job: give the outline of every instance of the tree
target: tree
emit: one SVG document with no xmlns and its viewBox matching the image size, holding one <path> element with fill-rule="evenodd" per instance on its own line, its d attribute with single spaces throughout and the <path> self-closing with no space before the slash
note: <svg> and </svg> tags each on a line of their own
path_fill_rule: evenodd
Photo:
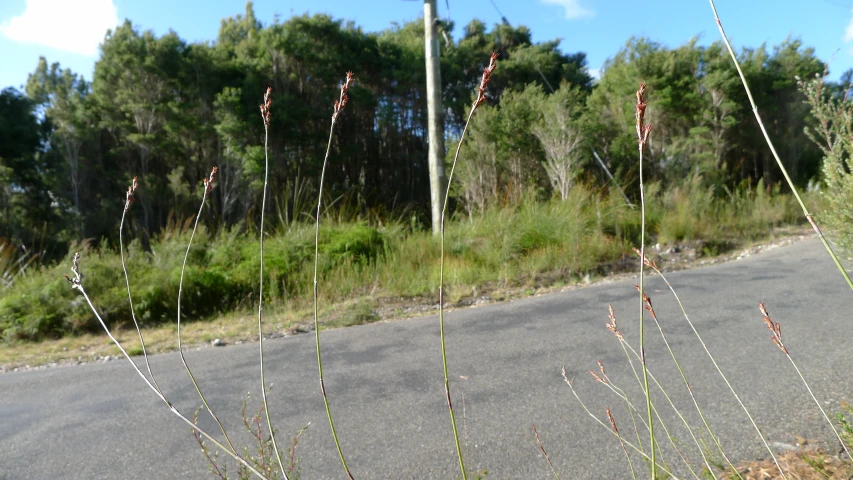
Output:
<svg viewBox="0 0 853 480">
<path fill-rule="evenodd" d="M 533 132 L 542 144 L 546 159 L 544 166 L 553 189 L 560 195 L 561 200 L 566 200 L 576 177 L 580 170 L 580 147 L 583 141 L 583 136 L 579 122 L 584 106 L 584 97 L 577 87 L 573 87 L 567 83 L 563 83 L 557 91 L 548 97 L 543 106 L 543 117 L 539 123 L 533 126 Z"/>
</svg>

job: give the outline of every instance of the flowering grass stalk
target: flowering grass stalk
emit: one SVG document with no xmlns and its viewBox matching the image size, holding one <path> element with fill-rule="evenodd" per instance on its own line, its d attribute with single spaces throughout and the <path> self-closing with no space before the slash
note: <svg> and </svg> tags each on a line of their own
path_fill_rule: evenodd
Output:
<svg viewBox="0 0 853 480">
<path fill-rule="evenodd" d="M 535 438 L 539 447 L 543 454 L 556 480 L 560 480 L 560 477 L 557 472 L 551 461 L 549 456 L 544 447 L 542 443 L 535 425 L 534 423 L 532 426 L 534 433 Z"/>
<path fill-rule="evenodd" d="M 270 110 L 272 101 L 270 97 L 273 90 L 269 86 L 264 95 L 264 103 L 260 105 L 260 110 L 265 129 L 264 145 L 265 161 L 259 237 L 259 255 L 260 259 L 259 274 L 258 319 L 259 355 L 262 405 L 270 434 L 272 445 L 283 479 L 288 479 L 275 438 L 275 433 L 270 416 L 266 392 L 264 352 L 263 345 L 263 293 L 264 271 L 264 227 L 266 198 L 269 168 L 268 143 L 268 137 L 271 114 Z"/>
<path fill-rule="evenodd" d="M 443 293 L 444 281 L 445 237 L 445 220 L 451 185 L 462 144 L 475 111 L 486 101 L 485 90 L 491 75 L 496 67 L 497 53 L 492 53 L 489 64 L 484 70 L 477 96 L 472 105 L 460 138 L 448 176 L 447 187 L 442 207 L 440 222 L 440 258 L 439 281 L 439 317 L 441 346 L 446 400 L 448 407 L 459 464 L 463 480 L 467 480 L 467 476 L 454 412 L 450 392 L 445 336 L 444 301 Z"/>
<path fill-rule="evenodd" d="M 625 402 L 629 413 L 634 423 L 635 432 L 637 429 L 634 419 L 634 412 L 640 414 L 624 390 L 614 384 L 611 379 L 607 376 L 605 368 L 601 361 L 597 361 L 601 375 L 598 374 L 591 370 L 590 372 L 596 381 L 604 385 Z M 673 436 L 669 431 L 666 424 L 653 403 L 652 405 L 654 413 L 658 420 L 673 448 L 679 456 L 694 478 L 699 478 L 686 457 L 676 444 Z M 663 456 L 659 443 L 658 445 L 658 452 Z M 643 424 L 648 430 L 648 425 L 640 419 Z M 657 383 L 654 379 L 650 371 L 649 376 Z M 663 459 L 662 463 L 667 464 Z M 657 387 L 661 388 L 660 383 Z M 638 437 L 639 442 L 639 432 Z"/>
<path fill-rule="evenodd" d="M 612 415 L 609 406 L 606 409 L 606 414 L 610 422 L 612 428 L 619 440 L 625 456 L 628 462 L 630 468 L 631 474 L 633 479 L 636 480 L 636 475 L 634 467 L 629 455 L 623 439 L 621 435 L 618 430 L 615 420 Z"/>
<path fill-rule="evenodd" d="M 237 452 L 228 436 L 224 427 L 212 409 L 204 396 L 184 356 L 183 349 L 181 331 L 181 307 L 182 289 L 185 269 L 191 247 L 206 200 L 207 196 L 211 191 L 218 172 L 218 167 L 213 167 L 209 177 L 204 179 L 203 197 L 198 211 L 187 247 L 181 269 L 177 302 L 177 327 L 178 349 L 180 358 L 197 393 L 206 409 L 217 424 L 222 432 L 225 439 L 232 452 L 236 455 Z"/>
<path fill-rule="evenodd" d="M 847 444 L 842 437 L 831 421 L 814 394 L 811 388 L 793 359 L 784 343 L 783 345 L 781 334 L 781 325 L 772 321 L 766 308 L 764 303 L 759 303 L 759 309 L 766 325 L 771 332 L 771 339 L 776 346 L 785 354 L 803 383 L 811 397 L 842 446 L 849 459 L 853 462 L 853 456 Z"/>
<path fill-rule="evenodd" d="M 639 178 L 641 213 L 641 227 L 640 248 L 644 258 L 645 244 L 645 212 L 646 208 L 644 195 L 643 162 L 643 156 L 652 126 L 645 124 L 644 116 L 647 105 L 645 98 L 645 83 L 641 83 L 639 89 L 636 93 L 636 131 L 638 139 L 639 163 Z M 652 402 L 649 386 L 647 363 L 645 351 L 644 282 L 644 262 L 640 261 L 640 280 L 639 289 L 641 302 L 640 315 L 640 351 L 643 374 L 643 381 L 646 400 L 650 440 L 651 458 L 651 470 L 650 475 L 652 480 L 657 479 L 657 464 L 655 460 L 655 447 L 656 441 L 654 433 L 654 428 Z"/>
<path fill-rule="evenodd" d="M 781 474 L 782 478 L 786 478 L 776 457 L 763 434 L 746 406 L 740 398 L 718 364 L 687 314 L 686 310 L 677 293 L 674 288 L 656 264 L 657 263 L 649 261 L 641 251 L 640 254 L 643 262 L 658 274 L 670 290 L 679 306 L 686 321 L 717 371 L 744 412 L 747 416 L 756 432 L 775 463 Z M 738 476 L 739 478 L 743 478 L 737 470 L 727 458 L 717 437 L 712 432 L 704 416 L 699 409 L 692 391 L 688 386 L 689 391 L 699 414 L 706 428 L 718 449 L 723 456 L 727 463 Z"/>
<path fill-rule="evenodd" d="M 680 419 L 689 433 L 699 452 L 710 474 L 713 475 L 713 469 L 698 440 L 692 430 L 689 424 L 666 391 L 650 370 L 649 377 L 655 384 L 667 400 L 673 410 Z M 616 318 L 612 306 L 608 306 L 610 323 L 607 324 L 608 329 L 617 337 L 638 383 L 641 383 L 630 354 L 629 356 L 629 349 L 635 358 L 640 359 L 639 355 L 633 347 L 626 341 L 616 325 Z M 688 390 L 691 394 L 691 398 L 694 398 L 694 404 L 698 410 L 700 415 L 704 421 L 704 417 L 696 402 L 688 385 Z M 705 425 L 711 435 L 716 441 L 716 438 L 708 426 L 706 421 Z M 720 450 L 722 454 L 725 458 L 725 454 Z"/>
<path fill-rule="evenodd" d="M 122 268 L 126 283 L 126 288 L 131 316 L 140 341 L 143 357 L 149 374 L 154 386 L 162 396 L 162 392 L 151 369 L 145 345 L 144 338 L 135 315 L 132 297 L 123 246 L 123 229 L 125 222 L 126 215 L 135 199 L 135 193 L 138 187 L 138 178 L 134 176 L 131 183 L 126 193 L 126 201 L 125 206 L 122 212 L 119 231 L 119 237 L 120 257 Z"/>
<path fill-rule="evenodd" d="M 331 431 L 342 465 L 349 479 L 354 479 L 347 464 L 336 432 L 324 382 L 320 337 L 318 301 L 318 273 L 319 251 L 319 231 L 322 203 L 323 184 L 335 126 L 340 115 L 348 101 L 348 90 L 353 80 L 353 72 L 347 72 L 345 80 L 341 86 L 339 99 L 335 100 L 333 110 L 328 143 L 322 166 L 318 192 L 318 199 L 315 223 L 315 243 L 313 293 L 313 304 L 315 339 L 320 386 Z"/>
<path fill-rule="evenodd" d="M 591 412 L 584 402 L 580 398 L 571 381 L 568 379 L 565 366 L 564 365 L 561 372 L 565 383 L 568 385 L 571 391 L 586 413 L 613 435 L 619 437 L 620 435 L 612 430 L 612 426 L 609 426 Z M 644 458 L 649 461 L 651 461 L 651 457 L 642 449 L 620 437 L 620 441 L 623 441 L 625 445 L 635 451 Z M 668 475 L 672 480 L 681 480 L 663 465 L 657 464 L 656 467 L 662 472 Z"/>
</svg>

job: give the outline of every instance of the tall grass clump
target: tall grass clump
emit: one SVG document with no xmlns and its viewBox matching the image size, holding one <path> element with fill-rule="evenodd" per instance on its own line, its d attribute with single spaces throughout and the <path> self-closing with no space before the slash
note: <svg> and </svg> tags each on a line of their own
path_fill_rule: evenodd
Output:
<svg viewBox="0 0 853 480">
<path fill-rule="evenodd" d="M 538 201 L 532 193 L 516 203 L 488 204 L 473 217 L 460 212 L 446 220 L 447 251 L 445 285 L 447 300 L 453 302 L 479 297 L 504 298 L 514 291 L 569 283 L 613 271 L 631 250 L 640 230 L 640 218 L 619 195 L 575 183 L 565 199 Z M 219 230 L 214 234 L 199 224 L 186 264 L 181 307 L 184 320 L 203 319 L 232 312 L 248 314 L 262 293 L 265 313 L 274 315 L 280 328 L 311 321 L 313 314 L 313 273 L 315 225 L 302 221 L 264 235 L 264 290 L 259 293 L 260 259 L 257 237 L 234 231 Z M 321 313 L 345 312 L 347 301 L 367 304 L 429 302 L 438 278 L 439 246 L 430 233 L 398 217 L 369 221 L 327 206 L 319 231 L 318 282 Z M 648 240 L 665 244 L 693 240 L 731 244 L 764 237 L 774 227 L 802 222 L 795 199 L 760 185 L 721 192 L 693 178 L 666 191 L 656 182 L 646 186 Z M 134 314 L 144 328 L 171 322 L 176 308 L 180 271 L 192 225 L 176 221 L 172 228 L 151 239 L 150 251 L 144 250 L 138 238 L 122 244 L 127 265 L 128 281 L 122 275 L 121 254 L 106 243 L 84 243 L 72 247 L 85 257 L 88 272 L 87 289 L 99 298 L 98 306 L 108 324 L 131 326 Z M 100 329 L 88 310 L 59 279 L 63 266 L 32 266 L 0 296 L 0 332 L 5 340 L 33 340 Z M 124 287 L 127 281 L 133 288 L 133 313 Z M 807 194 L 806 201 L 816 205 L 821 196 Z M 334 323 L 334 319 L 324 314 L 319 323 Z M 712 197 L 710 205 L 695 200 Z"/>
</svg>

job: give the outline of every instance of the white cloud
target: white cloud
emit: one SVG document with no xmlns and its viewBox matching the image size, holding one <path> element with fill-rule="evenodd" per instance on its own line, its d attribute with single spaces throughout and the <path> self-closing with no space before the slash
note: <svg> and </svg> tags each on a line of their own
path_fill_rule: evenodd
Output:
<svg viewBox="0 0 853 480">
<path fill-rule="evenodd" d="M 581 0 L 541 0 L 544 4 L 561 6 L 564 10 L 566 20 L 576 19 L 584 17 L 590 17 L 594 16 L 594 12 L 586 8 L 581 5 Z"/>
<path fill-rule="evenodd" d="M 601 75 L 601 69 L 599 68 L 592 68 L 587 70 L 590 76 L 597 80 L 600 79 Z"/>
<path fill-rule="evenodd" d="M 852 17 L 846 28 L 845 33 L 843 38 L 845 43 L 850 43 L 853 39 L 853 19 Z"/>
<path fill-rule="evenodd" d="M 14 42 L 42 45 L 64 51 L 90 56 L 98 56 L 98 46 L 102 41 L 107 30 L 119 24 L 117 9 L 112 0 L 26 0 L 26 7 L 23 13 L 0 24 L 0 33 Z"/>
</svg>

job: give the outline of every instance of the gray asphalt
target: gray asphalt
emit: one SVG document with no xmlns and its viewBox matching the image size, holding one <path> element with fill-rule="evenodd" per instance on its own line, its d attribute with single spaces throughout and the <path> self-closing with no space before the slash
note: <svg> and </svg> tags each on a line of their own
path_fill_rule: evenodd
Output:
<svg viewBox="0 0 853 480">
<path fill-rule="evenodd" d="M 601 416 L 610 405 L 623 433 L 633 436 L 624 404 L 586 374 L 601 359 L 613 381 L 641 402 L 638 388 L 616 339 L 605 329 L 607 305 L 612 303 L 627 339 L 637 344 L 639 310 L 634 278 L 506 303 L 455 311 L 446 315 L 451 386 L 470 471 L 488 471 L 488 479 L 547 479 L 551 474 L 532 436 L 534 422 L 562 479 L 631 478 L 619 442 L 584 413 L 559 374 L 564 364 L 589 408 Z M 708 346 L 771 442 L 794 444 L 800 436 L 820 443 L 831 435 L 785 357 L 772 344 L 756 305 L 763 300 L 782 330 L 787 346 L 829 412 L 853 393 L 853 358 L 850 351 L 852 294 L 817 241 L 808 240 L 733 262 L 669 274 Z M 121 479 L 212 478 L 188 428 L 166 409 L 124 361 L 0 375 L 0 479 Z M 326 384 L 345 454 L 356 479 L 455 478 L 459 476 L 443 390 L 437 318 L 433 316 L 322 332 Z M 282 444 L 305 423 L 312 422 L 298 447 L 304 479 L 344 478 L 332 441 L 318 386 L 313 334 L 267 340 L 267 379 L 274 384 L 270 407 Z M 712 368 L 659 277 L 647 279 L 648 293 L 712 425 L 732 459 L 760 458 L 766 455 L 753 429 Z M 210 402 L 234 437 L 245 443 L 239 411 L 245 393 L 258 394 L 257 343 L 187 352 L 187 357 Z M 153 369 L 166 393 L 183 412 L 190 414 L 200 404 L 175 353 L 152 357 Z M 699 424 L 656 330 L 648 330 L 649 368 L 661 379 L 691 422 Z M 672 434 L 682 442 L 691 442 L 662 401 L 658 403 Z M 201 425 L 215 430 L 206 418 Z"/>
</svg>

